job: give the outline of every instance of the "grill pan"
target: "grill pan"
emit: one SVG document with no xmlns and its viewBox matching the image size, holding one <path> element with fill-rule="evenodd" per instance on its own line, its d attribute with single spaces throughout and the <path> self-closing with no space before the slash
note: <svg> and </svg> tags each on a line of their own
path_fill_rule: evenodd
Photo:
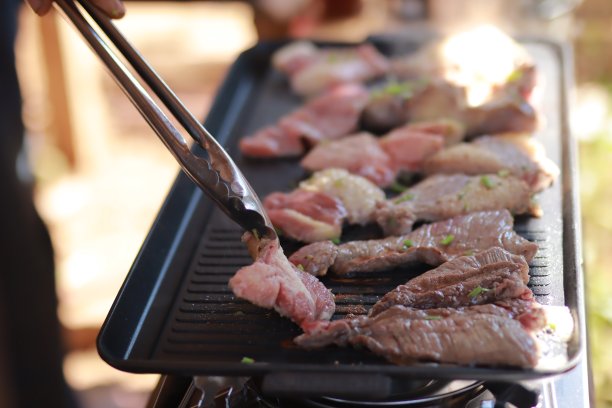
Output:
<svg viewBox="0 0 612 408">
<path fill-rule="evenodd" d="M 413 379 L 468 379 L 496 381 L 515 381 L 536 379 L 568 371 L 580 361 L 585 343 L 584 302 L 579 236 L 580 232 L 576 182 L 577 171 L 575 142 L 569 134 L 567 92 L 571 76 L 568 50 L 556 43 L 538 39 L 526 39 L 521 41 L 533 58 L 544 81 L 541 111 L 547 124 L 535 137 L 545 145 L 547 154 L 561 169 L 561 175 L 554 185 L 537 196 L 545 214 L 539 219 L 518 217 L 515 221 L 515 231 L 539 245 L 539 251 L 530 264 L 530 286 L 540 304 L 568 306 L 574 319 L 574 332 L 568 344 L 568 362 L 553 369 L 533 369 L 470 367 L 430 363 L 396 366 L 364 350 L 334 347 L 308 351 L 296 347 L 291 340 L 301 332 L 298 327 L 272 310 L 266 310 L 234 297 L 226 284 L 237 268 L 252 262 L 240 239 L 241 229 L 216 208 L 184 174 L 179 174 L 116 298 L 98 336 L 98 351 L 103 359 L 117 369 L 138 373 L 178 374 L 184 376 L 220 375 L 227 376 L 261 376 L 265 387 L 278 393 L 324 394 L 328 391 L 346 395 L 386 396 L 395 382 Z M 237 148 L 238 140 L 301 105 L 301 99 L 290 92 L 286 80 L 270 66 L 270 56 L 282 44 L 262 43 L 241 54 L 231 68 L 216 98 L 204 126 L 223 144 L 261 197 L 273 191 L 292 189 L 305 174 L 296 160 L 252 161 L 241 156 Z M 337 309 L 333 319 L 365 312 L 382 295 L 425 269 L 406 268 L 354 280 L 325 277 L 322 282 L 336 294 Z M 404 54 L 417 49 L 422 43 L 381 37 L 371 40 L 386 55 Z M 255 360 L 252 364 L 240 363 L 244 356 Z M 359 235 L 359 230 L 349 231 L 342 237 Z"/>
</svg>

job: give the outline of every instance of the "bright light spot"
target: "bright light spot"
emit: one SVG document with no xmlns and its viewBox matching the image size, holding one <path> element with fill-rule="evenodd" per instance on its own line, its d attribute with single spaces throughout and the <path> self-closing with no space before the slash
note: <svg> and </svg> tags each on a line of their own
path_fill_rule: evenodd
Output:
<svg viewBox="0 0 612 408">
<path fill-rule="evenodd" d="M 607 125 L 606 120 L 610 106 L 610 101 L 606 90 L 600 86 L 592 84 L 587 84 L 579 87 L 576 92 L 576 103 L 571 115 L 572 132 L 581 139 L 587 139 L 593 137 L 598 133 L 606 129 Z"/>
<path fill-rule="evenodd" d="M 466 87 L 468 103 L 473 106 L 479 105 L 486 101 L 490 96 L 494 87 L 504 83 L 522 61 L 528 61 L 527 56 L 513 40 L 496 27 L 489 25 L 484 25 L 452 36 L 445 40 L 441 48 L 441 55 L 444 61 L 445 69 L 445 76 L 449 81 Z"/>
</svg>

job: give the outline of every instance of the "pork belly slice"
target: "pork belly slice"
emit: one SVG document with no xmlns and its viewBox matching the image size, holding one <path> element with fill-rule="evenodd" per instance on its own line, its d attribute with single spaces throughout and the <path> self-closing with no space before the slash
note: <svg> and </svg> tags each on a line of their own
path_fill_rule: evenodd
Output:
<svg viewBox="0 0 612 408">
<path fill-rule="evenodd" d="M 308 243 L 338 238 L 342 235 L 342 224 L 346 221 L 351 224 L 366 224 L 370 222 L 374 211 L 379 203 L 385 200 L 385 195 L 383 191 L 364 178 L 350 174 L 342 169 L 327 169 L 313 174 L 310 178 L 300 183 L 299 188 L 289 193 L 276 192 L 267 196 L 264 201 L 264 206 L 274 226 L 282 231 L 283 235 L 299 241 Z"/>
<path fill-rule="evenodd" d="M 527 286 L 529 278 L 529 266 L 522 256 L 512 254 L 499 247 L 494 247 L 474 255 L 459 257 L 445 263 L 434 269 L 414 278 L 383 296 L 371 309 L 370 315 L 374 316 L 395 305 L 400 305 L 420 309 L 428 309 L 442 307 L 456 307 L 490 303 L 499 300 L 519 298 L 524 299 L 530 299 L 534 296 Z"/>
<path fill-rule="evenodd" d="M 424 225 L 409 234 L 376 240 L 354 241 L 335 246 L 329 245 L 329 241 L 323 241 L 302 247 L 288 259 L 296 265 L 301 265 L 307 272 L 319 275 L 325 275 L 329 269 L 338 276 L 363 272 L 372 272 L 390 269 L 418 262 L 436 266 L 466 254 L 477 253 L 493 247 L 503 248 L 513 254 L 521 255 L 529 262 L 537 252 L 537 245 L 517 235 L 513 230 L 513 218 L 509 211 L 505 210 L 476 212 L 429 224 Z"/>
<path fill-rule="evenodd" d="M 534 205 L 531 199 L 531 191 L 527 183 L 512 176 L 501 176 L 494 174 L 471 176 L 460 174 L 441 174 L 431 176 L 405 191 L 395 198 L 379 203 L 378 207 L 374 214 L 374 218 L 383 230 L 386 236 L 408 234 L 412 229 L 413 223 L 417 221 L 437 221 L 476 211 L 507 209 L 514 214 L 538 214 L 538 207 Z"/>
<path fill-rule="evenodd" d="M 294 340 L 298 345 L 307 348 L 318 348 L 333 344 L 341 346 L 351 345 L 357 347 L 362 346 L 396 364 L 408 364 L 418 361 L 430 361 L 466 365 L 512 366 L 532 369 L 537 363 L 539 355 L 537 344 L 532 334 L 523 327 L 519 321 L 502 315 L 448 310 L 445 315 L 430 315 L 429 311 L 412 309 L 401 306 L 395 306 L 374 317 L 363 316 L 352 319 L 323 322 L 306 325 L 305 332 Z"/>
<path fill-rule="evenodd" d="M 424 164 L 424 169 L 427 174 L 443 173 L 447 174 L 458 173 L 470 174 L 507 173 L 525 181 L 533 192 L 541 191 L 550 185 L 559 175 L 559 169 L 551 160 L 546 157 L 543 146 L 529 135 L 523 134 L 505 134 L 493 136 L 485 136 L 477 139 L 470 143 L 462 143 L 439 152 L 427 159 Z"/>
<path fill-rule="evenodd" d="M 274 66 L 282 72 L 288 75 L 292 90 L 299 95 L 308 96 L 315 95 L 334 85 L 346 83 L 360 83 L 383 75 L 389 70 L 389 63 L 386 57 L 379 53 L 375 47 L 370 44 L 365 44 L 354 47 L 331 48 L 319 49 L 311 43 L 302 41 L 290 44 L 278 50 L 273 56 L 272 61 Z"/>
<path fill-rule="evenodd" d="M 303 242 L 313 242 L 341 237 L 342 229 L 342 224 L 348 214 L 341 201 L 330 195 L 320 192 L 298 189 L 288 193 L 275 192 L 266 197 L 263 204 L 274 226 L 279 229 L 287 236 Z"/>
<path fill-rule="evenodd" d="M 395 180 L 397 173 L 386 150 L 381 147 L 377 138 L 365 131 L 333 142 L 321 143 L 315 147 L 304 157 L 300 163 L 304 168 L 312 172 L 330 168 L 338 168 L 345 169 L 350 173 L 364 177 L 379 186 L 388 186 Z"/>
<path fill-rule="evenodd" d="M 250 136 L 241 139 L 239 145 L 241 152 L 246 156 L 260 158 L 285 157 L 294 157 L 302 155 L 308 147 L 312 146 L 323 140 L 340 138 L 347 135 L 356 129 L 360 113 L 367 102 L 368 92 L 364 87 L 357 85 L 343 85 L 335 88 L 311 101 L 282 118 L 274 125 L 268 126 Z"/>
<path fill-rule="evenodd" d="M 444 145 L 444 136 L 433 133 L 433 127 L 430 132 L 418 131 L 412 124 L 396 129 L 381 138 L 377 138 L 368 133 L 364 132 L 335 141 L 320 144 L 310 151 L 301 161 L 301 165 L 309 171 L 316 171 L 332 167 L 345 169 L 351 173 L 364 177 L 381 187 L 387 187 L 392 184 L 401 170 L 412 171 L 420 171 L 423 161 L 428 157 L 441 150 Z"/>
<path fill-rule="evenodd" d="M 255 259 L 254 263 L 239 269 L 229 281 L 229 285 L 235 295 L 263 308 L 273 308 L 281 315 L 289 318 L 299 325 L 317 320 L 329 320 L 334 313 L 335 305 L 333 294 L 315 277 L 298 269 L 287 260 L 277 239 L 270 239 L 266 238 L 256 239 L 252 234 L 247 232 L 243 237 Z"/>
<path fill-rule="evenodd" d="M 313 173 L 307 180 L 300 182 L 299 188 L 303 190 L 324 193 L 339 200 L 343 205 L 347 212 L 346 219 L 350 224 L 357 224 L 364 225 L 368 223 L 372 220 L 372 215 L 378 204 L 385 200 L 385 193 L 370 181 L 362 177 L 351 174 L 344 169 L 330 168 Z"/>
</svg>

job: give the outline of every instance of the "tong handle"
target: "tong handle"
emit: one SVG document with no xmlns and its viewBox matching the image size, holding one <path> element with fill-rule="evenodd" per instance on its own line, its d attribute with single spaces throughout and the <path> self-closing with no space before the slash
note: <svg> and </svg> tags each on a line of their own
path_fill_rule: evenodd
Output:
<svg viewBox="0 0 612 408">
<path fill-rule="evenodd" d="M 161 101 L 194 140 L 208 155 L 209 161 L 193 153 L 188 144 L 180 133 L 139 82 L 85 18 L 73 0 L 55 0 L 56 5 L 72 23 L 108 70 L 113 78 L 177 160 L 185 173 L 232 219 L 248 231 L 256 230 L 260 235 L 274 236 L 275 232 L 258 197 L 241 172 L 223 148 L 188 110 L 154 70 L 123 36 L 106 15 L 94 6 L 83 0 L 77 0 L 135 71 Z"/>
</svg>

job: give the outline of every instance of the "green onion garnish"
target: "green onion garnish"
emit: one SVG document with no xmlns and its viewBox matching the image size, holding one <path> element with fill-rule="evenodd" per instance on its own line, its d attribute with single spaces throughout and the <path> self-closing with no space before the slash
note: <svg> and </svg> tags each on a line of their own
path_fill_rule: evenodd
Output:
<svg viewBox="0 0 612 408">
<path fill-rule="evenodd" d="M 450 234 L 442 238 L 442 239 L 440 242 L 441 245 L 448 245 L 452 243 L 454 239 L 454 235 Z"/>
<path fill-rule="evenodd" d="M 390 186 L 390 189 L 395 192 L 400 193 L 404 192 L 408 187 L 396 181 Z"/>
<path fill-rule="evenodd" d="M 491 179 L 486 175 L 485 175 L 480 178 L 480 180 L 481 184 L 488 189 L 492 189 L 495 185 Z"/>
<path fill-rule="evenodd" d="M 248 357 L 243 357 L 241 361 L 241 363 L 246 364 L 252 364 L 256 361 L 252 358 Z"/>
<path fill-rule="evenodd" d="M 514 82 L 520 80 L 523 76 L 524 72 L 520 69 L 516 69 L 510 73 L 506 80 L 506 82 Z"/>
<path fill-rule="evenodd" d="M 412 240 L 408 239 L 407 239 L 403 241 L 403 246 L 406 250 L 414 245 Z"/>
<path fill-rule="evenodd" d="M 499 170 L 497 174 L 498 174 L 498 176 L 503 178 L 507 177 L 510 173 L 511 172 L 507 169 L 501 169 L 503 170 Z"/>
<path fill-rule="evenodd" d="M 414 199 L 414 194 L 409 193 L 405 193 L 394 200 L 395 205 L 396 204 L 399 204 L 404 202 L 409 201 Z"/>
<path fill-rule="evenodd" d="M 341 242 L 339 237 L 338 237 L 331 239 L 331 242 L 337 245 L 341 243 L 339 242 Z"/>
<path fill-rule="evenodd" d="M 299 270 L 304 271 L 304 266 L 301 264 L 299 264 L 296 266 Z"/>
<path fill-rule="evenodd" d="M 480 286 L 478 286 L 468 293 L 468 297 L 472 299 L 478 296 L 482 293 L 484 293 L 490 291 L 490 289 L 484 288 Z"/>
</svg>

